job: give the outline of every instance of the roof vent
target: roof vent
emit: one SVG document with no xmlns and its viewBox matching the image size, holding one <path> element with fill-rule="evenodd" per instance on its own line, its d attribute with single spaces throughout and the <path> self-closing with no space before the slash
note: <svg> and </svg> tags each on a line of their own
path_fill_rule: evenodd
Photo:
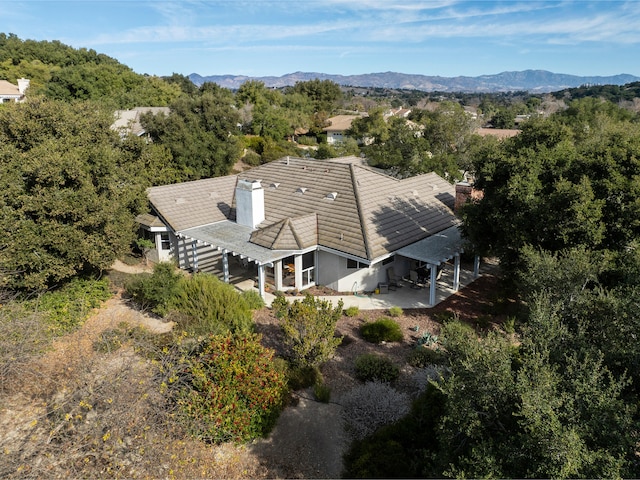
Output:
<svg viewBox="0 0 640 480">
<path fill-rule="evenodd" d="M 419 197 L 419 192 L 417 190 L 413 190 L 412 193 L 413 196 L 418 197 Z"/>
<path fill-rule="evenodd" d="M 329 192 L 325 197 L 325 199 L 334 200 L 337 198 L 338 193 L 336 192 Z"/>
<path fill-rule="evenodd" d="M 182 197 L 179 197 L 175 199 L 175 203 L 178 204 L 182 204 L 186 203 L 186 199 Z"/>
<path fill-rule="evenodd" d="M 304 194 L 307 190 L 309 188 L 305 187 L 298 187 L 296 191 L 296 193 Z"/>
<path fill-rule="evenodd" d="M 270 184 L 270 188 L 277 189 L 279 187 L 280 183 L 274 182 Z"/>
</svg>

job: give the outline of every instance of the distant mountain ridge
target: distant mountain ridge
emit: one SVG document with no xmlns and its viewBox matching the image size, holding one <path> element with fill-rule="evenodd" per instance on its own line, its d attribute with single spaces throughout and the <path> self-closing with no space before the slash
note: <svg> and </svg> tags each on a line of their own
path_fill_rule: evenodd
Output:
<svg viewBox="0 0 640 480">
<path fill-rule="evenodd" d="M 480 93 L 486 93 L 516 91 L 528 91 L 534 93 L 545 93 L 587 85 L 622 85 L 633 82 L 640 81 L 640 77 L 628 74 L 621 74 L 610 76 L 582 76 L 554 73 L 544 70 L 506 71 L 497 74 L 472 77 L 466 76 L 448 77 L 388 72 L 353 75 L 338 75 L 310 72 L 295 72 L 278 77 L 274 76 L 253 77 L 238 75 L 222 75 L 202 76 L 194 72 L 188 76 L 194 84 L 199 86 L 206 82 L 212 82 L 229 89 L 238 89 L 246 80 L 255 80 L 263 82 L 267 87 L 278 87 L 291 86 L 300 81 L 319 80 L 330 80 L 342 86 L 406 89 L 425 91 Z"/>
</svg>

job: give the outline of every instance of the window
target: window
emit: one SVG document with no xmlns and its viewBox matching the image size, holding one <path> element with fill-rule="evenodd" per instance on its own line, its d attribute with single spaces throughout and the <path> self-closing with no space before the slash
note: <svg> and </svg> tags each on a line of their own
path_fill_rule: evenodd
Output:
<svg viewBox="0 0 640 480">
<path fill-rule="evenodd" d="M 394 262 L 395 258 L 394 256 L 391 256 L 382 261 L 382 265 L 387 265 Z"/>
<path fill-rule="evenodd" d="M 171 246 L 170 238 L 168 233 L 162 233 L 161 236 L 161 249 L 164 250 L 170 250 Z"/>
<path fill-rule="evenodd" d="M 347 259 L 347 268 L 350 269 L 357 269 L 368 268 L 368 265 L 364 263 L 351 259 Z"/>
</svg>

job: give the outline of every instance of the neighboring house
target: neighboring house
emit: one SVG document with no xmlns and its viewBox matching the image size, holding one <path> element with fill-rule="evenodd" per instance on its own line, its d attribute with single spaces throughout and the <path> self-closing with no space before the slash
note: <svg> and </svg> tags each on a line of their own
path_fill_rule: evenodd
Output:
<svg viewBox="0 0 640 480">
<path fill-rule="evenodd" d="M 343 141 L 347 138 L 346 131 L 349 130 L 354 119 L 362 117 L 359 115 L 336 115 L 338 116 L 330 117 L 327 121 L 331 124 L 327 127 L 323 128 L 323 130 L 327 135 L 327 143 L 330 145 Z"/>
<path fill-rule="evenodd" d="M 481 136 L 495 136 L 498 140 L 502 140 L 516 136 L 520 133 L 520 129 L 501 129 L 481 127 L 481 128 L 476 129 L 475 133 Z"/>
<path fill-rule="evenodd" d="M 170 244 L 160 245 L 163 255 L 167 249 L 182 268 L 194 271 L 217 269 L 228 283 L 230 257 L 256 272 L 259 292 L 263 295 L 267 283 L 277 290 L 304 289 L 314 285 L 323 285 L 342 292 L 372 291 L 389 281 L 389 273 L 407 277 L 410 270 L 423 266 L 431 267 L 430 305 L 435 303 L 435 280 L 438 267 L 444 262 L 454 259 L 454 289 L 458 288 L 462 242 L 458 228 L 459 221 L 454 214 L 455 187 L 434 173 L 399 180 L 361 165 L 288 157 L 233 175 L 149 188 L 148 197 L 157 217 L 150 215 L 138 219 L 143 228 L 156 235 L 156 244 L 164 232 L 153 227 L 166 226 Z"/>
<path fill-rule="evenodd" d="M 169 107 L 137 107 L 131 110 L 117 110 L 114 115 L 115 116 L 115 120 L 111 127 L 114 130 L 120 132 L 121 136 L 125 136 L 128 134 L 132 134 L 138 136 L 142 136 L 146 134 L 146 132 L 140 122 L 141 115 L 150 112 L 154 114 L 162 113 L 163 114 L 168 115 L 170 111 Z"/>
<path fill-rule="evenodd" d="M 24 101 L 27 90 L 30 84 L 30 80 L 22 78 L 18 80 L 18 84 L 17 86 L 5 80 L 0 80 L 0 103 L 16 102 L 20 102 Z"/>
</svg>

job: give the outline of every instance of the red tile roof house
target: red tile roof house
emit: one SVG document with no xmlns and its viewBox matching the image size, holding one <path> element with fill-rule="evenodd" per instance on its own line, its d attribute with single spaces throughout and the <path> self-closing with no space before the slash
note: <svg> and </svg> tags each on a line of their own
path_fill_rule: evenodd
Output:
<svg viewBox="0 0 640 480">
<path fill-rule="evenodd" d="M 429 304 L 434 306 L 437 269 L 444 262 L 454 259 L 453 289 L 459 286 L 460 258 L 463 244 L 458 227 L 459 221 L 454 213 L 455 187 L 433 172 L 400 180 L 361 165 L 322 160 L 287 157 L 234 175 L 149 188 L 147 194 L 153 209 L 164 228 L 160 230 L 152 215 L 139 216 L 141 227 L 170 237 L 159 257 L 173 256 L 181 268 L 197 271 L 220 271 L 225 281 L 229 282 L 230 258 L 253 270 L 258 281 L 258 289 L 263 298 L 267 282 L 276 290 L 303 289 L 316 285 L 326 286 L 341 292 L 369 292 L 388 283 L 390 273 L 403 277 L 419 266 L 430 268 Z"/>
</svg>

